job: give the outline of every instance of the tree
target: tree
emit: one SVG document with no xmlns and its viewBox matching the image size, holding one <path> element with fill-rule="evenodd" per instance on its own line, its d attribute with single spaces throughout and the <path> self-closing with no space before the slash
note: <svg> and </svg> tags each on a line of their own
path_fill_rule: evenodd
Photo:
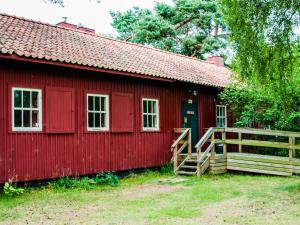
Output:
<svg viewBox="0 0 300 225">
<path fill-rule="evenodd" d="M 294 28 L 299 24 L 300 14 L 300 0 L 291 1 L 283 0 L 251 0 L 247 1 L 241 0 L 221 0 L 224 19 L 231 31 L 230 39 L 235 49 L 236 54 L 235 63 L 235 67 L 240 75 L 244 77 L 250 77 L 256 79 L 262 83 L 268 83 L 271 81 L 276 87 L 281 89 L 285 87 L 284 83 L 289 82 L 288 78 L 293 76 L 293 72 L 296 55 L 293 52 L 293 45 L 295 42 Z"/>
<path fill-rule="evenodd" d="M 230 34 L 229 39 L 236 53 L 233 68 L 235 70 L 237 83 L 226 88 L 220 96 L 223 102 L 230 105 L 230 108 L 236 119 L 236 126 L 248 126 L 249 122 L 255 125 L 260 125 L 267 128 L 286 130 L 300 131 L 300 47 L 300 43 L 297 37 L 294 33 L 295 27 L 299 25 L 300 19 L 300 0 L 291 1 L 281 0 L 251 0 L 247 1 L 239 0 L 221 0 L 224 18 L 230 30 Z"/>
<path fill-rule="evenodd" d="M 168 5 L 164 3 L 156 3 L 153 11 L 146 9 L 135 7 L 123 13 L 119 12 L 110 12 L 113 19 L 112 26 L 117 30 L 118 34 L 117 38 L 131 42 L 140 43 L 165 50 L 199 58 L 203 57 L 204 53 L 217 51 L 224 47 L 226 43 L 224 37 L 220 32 L 224 25 L 221 20 L 221 15 L 218 2 L 215 0 L 174 0 L 174 5 Z"/>
</svg>

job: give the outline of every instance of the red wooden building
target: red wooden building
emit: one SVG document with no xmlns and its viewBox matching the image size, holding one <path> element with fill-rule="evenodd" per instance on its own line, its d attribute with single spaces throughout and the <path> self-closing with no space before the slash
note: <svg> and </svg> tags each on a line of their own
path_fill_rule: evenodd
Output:
<svg viewBox="0 0 300 225">
<path fill-rule="evenodd" d="M 174 137 L 173 128 L 178 127 L 192 127 L 193 142 L 198 140 L 205 128 L 216 125 L 216 122 L 226 125 L 226 107 L 216 105 L 216 95 L 228 83 L 229 72 L 225 67 L 183 56 L 135 44 L 110 39 L 94 34 L 91 29 L 80 30 L 62 23 L 56 26 L 7 15 L 0 13 L 0 183 L 10 180 L 21 181 L 54 178 L 59 176 L 92 174 L 104 171 L 112 171 L 159 166 L 171 160 L 170 146 Z"/>
</svg>

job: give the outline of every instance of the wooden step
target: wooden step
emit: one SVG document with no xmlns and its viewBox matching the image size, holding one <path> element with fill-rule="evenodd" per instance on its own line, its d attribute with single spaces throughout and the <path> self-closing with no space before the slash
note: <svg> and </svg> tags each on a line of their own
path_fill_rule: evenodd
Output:
<svg viewBox="0 0 300 225">
<path fill-rule="evenodd" d="M 177 171 L 177 174 L 182 175 L 194 175 L 197 173 L 195 172 L 180 171 Z"/>
<path fill-rule="evenodd" d="M 184 165 L 179 168 L 182 168 L 193 169 L 197 169 L 197 166 L 194 166 Z"/>
<path fill-rule="evenodd" d="M 197 160 L 195 159 L 189 159 L 185 162 L 190 163 L 197 163 Z"/>
</svg>

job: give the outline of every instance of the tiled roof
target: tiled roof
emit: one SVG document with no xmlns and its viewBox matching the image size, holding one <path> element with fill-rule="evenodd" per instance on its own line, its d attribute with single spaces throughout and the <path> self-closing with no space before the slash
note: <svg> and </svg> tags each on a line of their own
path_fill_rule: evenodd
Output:
<svg viewBox="0 0 300 225">
<path fill-rule="evenodd" d="M 142 75 L 168 79 L 218 87 L 224 87 L 229 81 L 229 76 L 230 72 L 227 68 L 211 64 L 197 59 L 176 54 L 140 45 L 108 38 L 93 34 L 88 34 L 83 32 L 71 30 L 52 25 L 21 18 L 4 14 L 0 14 L 0 54 L 15 54 L 22 57 L 32 58 L 37 60 L 42 59 L 46 60 L 104 69 L 119 71 Z"/>
</svg>

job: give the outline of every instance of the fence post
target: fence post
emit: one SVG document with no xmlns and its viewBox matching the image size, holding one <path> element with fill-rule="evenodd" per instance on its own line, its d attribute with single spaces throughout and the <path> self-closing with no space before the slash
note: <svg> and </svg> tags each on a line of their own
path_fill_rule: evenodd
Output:
<svg viewBox="0 0 300 225">
<path fill-rule="evenodd" d="M 290 144 L 289 153 L 289 160 L 292 161 L 293 159 L 294 156 L 295 158 L 295 147 L 294 149 L 295 145 L 295 137 L 291 137 L 290 135 L 289 140 L 289 146 Z"/>
<path fill-rule="evenodd" d="M 173 168 L 175 173 L 178 165 L 178 158 L 177 153 L 178 149 L 177 148 L 177 144 L 174 148 L 173 153 L 174 151 L 173 155 L 174 153 L 173 159 L 174 157 L 174 163 L 173 161 L 174 165 L 173 167 L 175 168 Z"/>
<path fill-rule="evenodd" d="M 226 157 L 227 153 L 227 144 L 225 143 L 226 137 L 226 132 L 225 129 L 222 133 L 222 137 L 223 147 L 223 153 Z"/>
<path fill-rule="evenodd" d="M 192 139 L 191 132 L 191 128 L 189 128 L 188 137 L 188 155 L 191 155 L 192 153 Z"/>
<path fill-rule="evenodd" d="M 201 154 L 201 150 L 202 152 L 201 146 L 198 150 L 197 148 L 198 151 L 197 156 L 197 176 L 200 177 L 201 173 L 201 165 L 199 159 L 200 161 Z"/>
<path fill-rule="evenodd" d="M 240 154 L 242 151 L 242 145 L 241 142 L 238 146 L 238 150 Z M 240 131 L 238 134 L 238 140 L 241 141 L 242 141 L 242 134 Z"/>
<path fill-rule="evenodd" d="M 214 160 L 215 158 L 215 143 L 213 147 L 212 146 L 211 155 L 211 160 Z M 211 139 L 211 142 L 214 142 L 215 140 L 215 135 L 214 131 L 213 131 Z"/>
</svg>

